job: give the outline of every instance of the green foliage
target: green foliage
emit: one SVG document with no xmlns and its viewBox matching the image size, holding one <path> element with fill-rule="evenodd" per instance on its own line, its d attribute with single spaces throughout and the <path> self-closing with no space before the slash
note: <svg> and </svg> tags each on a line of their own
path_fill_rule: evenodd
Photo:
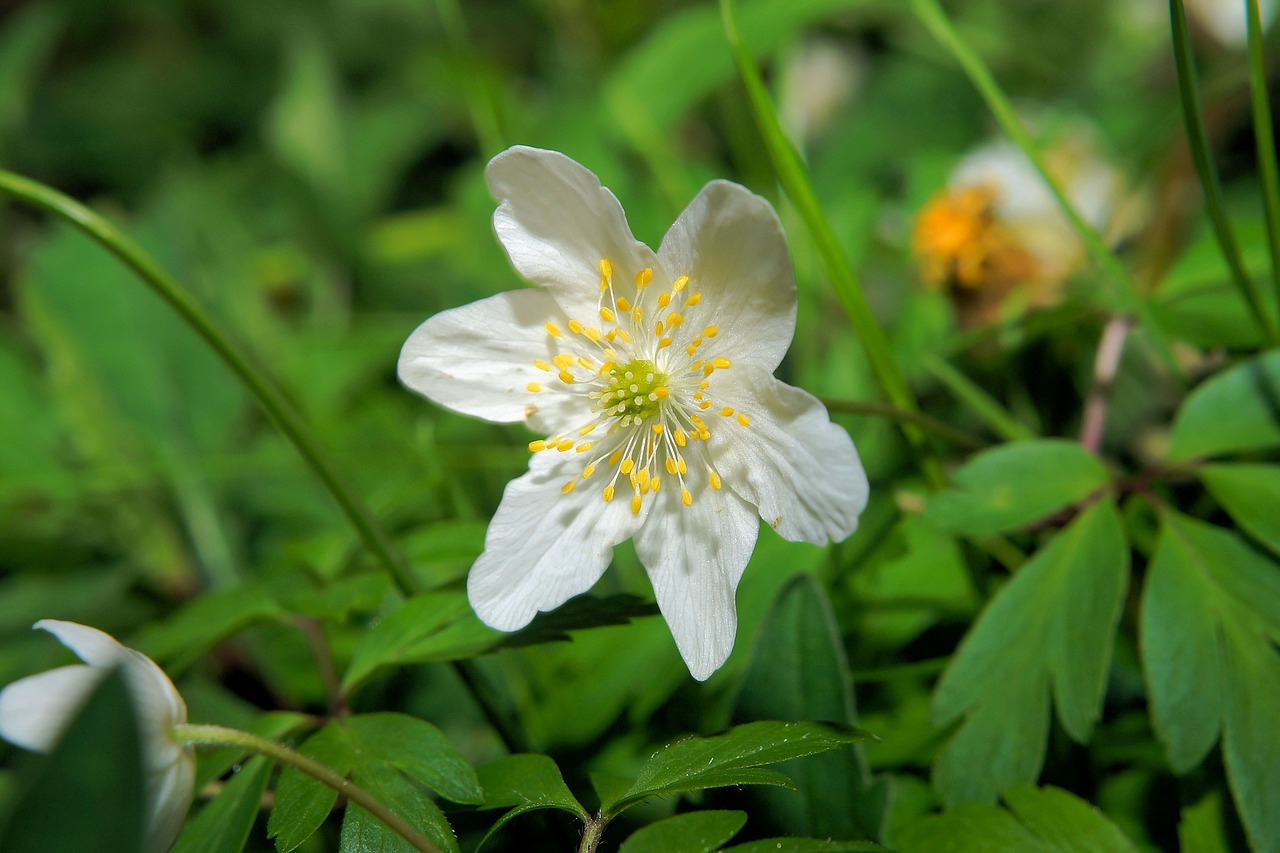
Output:
<svg viewBox="0 0 1280 853">
<path fill-rule="evenodd" d="M 674 816 L 651 824 L 635 832 L 625 840 L 619 848 L 619 853 L 712 853 L 737 834 L 747 821 L 746 813 L 738 811 L 698 811 Z"/>
<path fill-rule="evenodd" d="M 189 820 L 173 847 L 174 853 L 238 853 L 245 848 L 261 806 L 261 801 L 273 766 L 261 757 L 255 757 L 236 770 L 216 797 Z"/>
<path fill-rule="evenodd" d="M 1280 445 L 1280 351 L 1275 351 L 1244 362 L 1211 378 L 1189 396 L 1179 412 L 1173 426 L 1169 458 L 1174 461 L 1185 461 L 1197 457 L 1268 448 Z"/>
</svg>

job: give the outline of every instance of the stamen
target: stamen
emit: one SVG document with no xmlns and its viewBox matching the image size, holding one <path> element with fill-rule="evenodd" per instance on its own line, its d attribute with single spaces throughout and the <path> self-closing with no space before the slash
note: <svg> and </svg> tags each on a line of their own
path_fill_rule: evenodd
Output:
<svg viewBox="0 0 1280 853">
<path fill-rule="evenodd" d="M 686 287 L 689 281 L 689 277 L 686 275 L 682 275 L 676 279 L 672 286 L 672 293 L 678 293 Z"/>
<path fill-rule="evenodd" d="M 667 292 L 663 292 L 658 298 L 658 304 L 659 308 L 665 308 L 671 303 L 671 294 Z"/>
<path fill-rule="evenodd" d="M 562 452 L 566 452 L 574 446 L 573 440 L 565 439 L 558 442 L 555 446 L 556 450 Z"/>
<path fill-rule="evenodd" d="M 674 313 L 668 314 L 667 323 L 670 328 L 674 328 L 682 324 L 684 320 L 683 316 L 678 313 Z"/>
<path fill-rule="evenodd" d="M 731 367 L 732 363 L 729 358 L 721 357 L 716 357 L 712 362 L 717 369 L 727 369 Z"/>
<path fill-rule="evenodd" d="M 564 484 L 561 488 L 562 493 L 566 495 L 573 491 L 573 490 L 576 485 L 576 480 L 570 480 Z"/>
<path fill-rule="evenodd" d="M 635 286 L 637 290 L 641 289 L 650 283 L 653 278 L 653 270 L 650 268 L 644 268 L 636 275 L 635 282 Z"/>
<path fill-rule="evenodd" d="M 630 507 L 633 514 L 639 514 L 642 504 L 642 499 L 640 494 L 636 494 L 632 497 Z"/>
<path fill-rule="evenodd" d="M 567 325 L 570 331 L 575 334 L 579 334 L 583 332 L 584 327 L 578 320 L 570 320 Z"/>
<path fill-rule="evenodd" d="M 599 310 L 600 317 L 606 322 L 615 322 L 615 316 L 613 311 L 607 307 L 601 307 Z"/>
<path fill-rule="evenodd" d="M 544 360 L 540 359 L 533 360 L 533 366 L 538 369 L 547 372 L 551 371 L 551 364 Z"/>
<path fill-rule="evenodd" d="M 581 453 L 589 451 L 593 446 L 593 442 L 582 442 L 575 448 L 575 452 Z"/>
<path fill-rule="evenodd" d="M 616 306 L 619 311 L 626 312 L 631 309 L 631 305 L 625 297 L 618 297 L 616 300 Z"/>
<path fill-rule="evenodd" d="M 602 497 L 605 502 L 610 502 L 614 498 L 615 490 L 613 483 L 603 488 Z"/>
<path fill-rule="evenodd" d="M 624 475 L 628 474 L 634 469 L 634 460 L 627 458 L 622 461 L 619 471 Z"/>
<path fill-rule="evenodd" d="M 554 356 L 553 361 L 554 365 L 562 370 L 572 366 L 576 363 L 577 359 L 574 355 L 565 353 Z"/>
<path fill-rule="evenodd" d="M 739 413 L 736 418 L 739 425 L 745 427 L 749 425 L 750 421 L 749 417 L 745 414 Z"/>
<path fill-rule="evenodd" d="M 652 426 L 652 430 L 654 433 L 659 435 L 663 433 L 664 429 L 664 424 L 659 423 Z"/>
<path fill-rule="evenodd" d="M 586 479 L 593 475 L 597 467 L 593 464 L 589 464 L 583 471 L 581 475 L 582 479 Z"/>
<path fill-rule="evenodd" d="M 562 334 L 561 330 L 553 323 L 547 322 L 544 327 L 548 334 L 554 337 L 560 337 Z"/>
<path fill-rule="evenodd" d="M 718 472 L 711 470 L 709 473 L 709 483 L 713 490 L 720 490 L 722 486 L 722 481 Z"/>
<path fill-rule="evenodd" d="M 527 391 L 535 393 L 542 391 L 542 386 L 538 383 L 534 382 L 530 382 L 526 387 Z"/>
<path fill-rule="evenodd" d="M 730 406 L 726 406 L 721 409 L 720 414 L 725 417 L 728 417 L 734 414 L 734 410 Z"/>
<path fill-rule="evenodd" d="M 561 371 L 558 375 L 559 379 L 566 384 L 572 384 L 575 380 L 572 374 L 566 371 Z"/>
<path fill-rule="evenodd" d="M 703 336 L 706 338 L 714 338 L 718 333 L 718 327 L 714 325 L 709 325 L 704 329 Z"/>
<path fill-rule="evenodd" d="M 692 503 L 692 496 L 687 487 L 681 487 L 681 500 L 684 506 L 689 507 Z"/>
<path fill-rule="evenodd" d="M 702 300 L 702 294 L 699 292 L 695 292 L 690 294 L 686 301 L 686 305 L 691 306 L 697 305 Z"/>
<path fill-rule="evenodd" d="M 547 449 L 548 445 L 547 441 L 542 439 L 529 442 L 528 446 L 529 452 L 538 452 Z"/>
<path fill-rule="evenodd" d="M 602 276 L 608 278 L 612 276 L 612 267 L 610 261 L 602 258 L 599 263 L 599 268 Z"/>
</svg>

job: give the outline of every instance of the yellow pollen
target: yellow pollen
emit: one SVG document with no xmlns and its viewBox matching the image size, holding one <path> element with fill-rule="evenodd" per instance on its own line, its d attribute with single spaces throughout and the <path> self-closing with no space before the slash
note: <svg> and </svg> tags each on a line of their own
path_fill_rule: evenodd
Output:
<svg viewBox="0 0 1280 853">
<path fill-rule="evenodd" d="M 662 335 L 663 332 L 666 327 L 662 321 L 658 321 L 655 325 L 654 330 L 654 334 L 658 336 Z"/>
<path fill-rule="evenodd" d="M 710 439 L 710 433 L 704 426 L 700 431 L 697 436 L 699 440 L 706 441 Z"/>
<path fill-rule="evenodd" d="M 666 398 L 669 394 L 669 390 L 664 386 L 658 386 L 653 392 L 659 399 Z"/>
<path fill-rule="evenodd" d="M 547 322 L 544 327 L 548 334 L 554 337 L 559 337 L 562 333 L 560 329 L 553 323 Z"/>
<path fill-rule="evenodd" d="M 729 358 L 721 357 L 716 357 L 712 362 L 717 369 L 727 369 L 731 367 L 732 363 Z"/>
<path fill-rule="evenodd" d="M 718 327 L 712 325 L 708 325 L 703 332 L 703 336 L 707 338 L 714 338 L 718 333 Z"/>
<path fill-rule="evenodd" d="M 540 370 L 549 372 L 551 369 L 551 364 L 546 361 L 541 359 L 533 360 L 533 366 Z"/>
<path fill-rule="evenodd" d="M 576 452 L 580 453 L 589 451 L 593 446 L 593 442 L 583 442 L 578 445 L 575 449 Z"/>
<path fill-rule="evenodd" d="M 581 475 L 582 479 L 586 479 L 593 475 L 596 469 L 596 465 L 592 464 L 585 467 Z"/>
<path fill-rule="evenodd" d="M 573 490 L 576 485 L 576 480 L 570 480 L 564 484 L 561 488 L 562 494 L 568 494 L 573 491 Z"/>
<path fill-rule="evenodd" d="M 610 456 L 608 461 L 610 466 L 617 465 L 622 455 L 622 451 L 618 450 L 620 451 L 616 451 Z"/>
<path fill-rule="evenodd" d="M 619 297 L 616 301 L 617 310 L 624 312 L 631 310 L 631 305 L 628 300 L 623 297 Z"/>
<path fill-rule="evenodd" d="M 553 362 L 555 366 L 561 369 L 565 369 L 576 363 L 576 357 L 571 354 L 563 353 L 553 357 Z"/>
<path fill-rule="evenodd" d="M 570 320 L 567 325 L 570 331 L 575 334 L 583 333 L 584 326 L 577 320 Z"/>
<path fill-rule="evenodd" d="M 628 474 L 634 469 L 634 460 L 629 458 L 622 460 L 619 470 L 623 475 Z"/>
<path fill-rule="evenodd" d="M 684 320 L 683 316 L 678 313 L 672 312 L 667 319 L 667 323 L 670 328 L 674 328 L 682 324 Z"/>
<path fill-rule="evenodd" d="M 750 421 L 749 417 L 743 413 L 739 413 L 736 418 L 739 425 L 745 427 L 749 425 Z"/>
<path fill-rule="evenodd" d="M 562 452 L 566 452 L 574 446 L 573 440 L 565 439 L 558 442 L 555 446 L 556 450 Z"/>
<path fill-rule="evenodd" d="M 611 484 L 603 488 L 602 497 L 605 502 L 611 502 L 615 493 L 615 487 Z"/>
<path fill-rule="evenodd" d="M 547 449 L 548 445 L 546 440 L 539 439 L 529 442 L 528 446 L 529 452 L 538 452 Z"/>
<path fill-rule="evenodd" d="M 692 496 L 690 492 L 686 487 L 682 487 L 681 492 L 681 500 L 684 506 L 691 506 L 692 502 Z"/>
<path fill-rule="evenodd" d="M 733 415 L 734 411 L 732 407 L 726 406 L 721 409 L 720 414 L 725 417 Z"/>
<path fill-rule="evenodd" d="M 700 292 L 695 292 L 690 294 L 686 301 L 687 306 L 695 306 L 701 301 L 702 295 Z"/>
<path fill-rule="evenodd" d="M 577 360 L 578 365 L 585 369 L 594 369 L 594 362 L 590 357 L 584 356 L 579 356 Z"/>
<path fill-rule="evenodd" d="M 631 337 L 628 332 L 624 329 L 618 329 L 618 334 L 624 342 L 629 343 L 631 342 Z"/>
<path fill-rule="evenodd" d="M 709 388 L 709 382 L 705 381 L 701 381 L 699 384 L 700 389 L 705 390 Z"/>
<path fill-rule="evenodd" d="M 693 362 L 690 366 L 690 372 L 695 372 L 703 368 L 706 362 L 702 360 L 698 360 Z"/>
<path fill-rule="evenodd" d="M 683 457 L 679 457 L 677 460 L 677 468 L 681 476 L 687 474 L 687 465 Z"/>
<path fill-rule="evenodd" d="M 720 490 L 722 486 L 722 481 L 720 475 L 715 471 L 711 471 L 709 475 L 709 482 L 713 490 Z"/>
<path fill-rule="evenodd" d="M 655 475 L 652 479 L 650 483 L 650 488 L 652 492 L 656 494 L 659 491 L 661 482 L 660 477 Z"/>
<path fill-rule="evenodd" d="M 662 434 L 664 430 L 664 424 L 661 423 L 652 425 L 652 431 L 656 434 Z"/>
<path fill-rule="evenodd" d="M 640 494 L 636 494 L 632 497 L 630 506 L 633 514 L 639 514 L 642 503 L 642 499 Z"/>
<path fill-rule="evenodd" d="M 593 342 L 598 342 L 601 340 L 602 336 L 601 332 L 597 329 L 590 327 L 583 330 L 583 335 Z"/>
<path fill-rule="evenodd" d="M 667 292 L 663 292 L 658 298 L 658 306 L 661 308 L 665 308 L 670 304 L 671 298 L 671 294 Z"/>
<path fill-rule="evenodd" d="M 632 315 L 633 319 L 637 324 L 643 321 L 644 313 L 643 306 L 637 305 L 632 310 Z"/>
<path fill-rule="evenodd" d="M 697 344 L 693 344 L 686 347 L 686 353 L 690 356 L 695 355 L 697 351 Z"/>
<path fill-rule="evenodd" d="M 601 275 L 607 278 L 612 276 L 612 267 L 610 262 L 606 259 L 601 259 L 599 263 L 599 267 Z"/>
<path fill-rule="evenodd" d="M 678 293 L 686 287 L 689 281 L 689 277 L 686 275 L 682 275 L 673 283 L 672 290 L 673 293 Z"/>
<path fill-rule="evenodd" d="M 650 480 L 650 476 L 647 467 L 639 470 L 637 477 L 642 492 L 646 491 Z"/>
<path fill-rule="evenodd" d="M 607 307 L 601 307 L 599 311 L 599 316 L 606 322 L 612 322 L 615 320 L 615 316 L 612 310 Z"/>
<path fill-rule="evenodd" d="M 535 393 L 542 391 L 542 386 L 538 383 L 534 382 L 531 382 L 526 385 L 527 391 Z"/>
<path fill-rule="evenodd" d="M 567 371 L 561 371 L 558 375 L 559 379 L 566 384 L 571 384 L 575 381 L 573 376 Z"/>
<path fill-rule="evenodd" d="M 702 400 L 704 396 L 700 390 L 692 395 L 694 400 Z"/>
<path fill-rule="evenodd" d="M 611 330 L 605 334 L 605 339 L 612 343 L 618 335 L 620 330 L 615 328 Z"/>
<path fill-rule="evenodd" d="M 675 440 L 678 446 L 682 447 L 686 446 L 687 440 L 687 434 L 682 430 L 677 430 L 675 433 Z"/>
<path fill-rule="evenodd" d="M 677 471 L 676 464 L 672 457 L 668 457 L 665 461 L 665 467 L 668 473 L 672 475 L 675 475 Z"/>
<path fill-rule="evenodd" d="M 659 340 L 658 345 L 659 348 L 663 348 L 668 347 L 672 345 L 672 337 L 664 337 Z"/>
<path fill-rule="evenodd" d="M 636 289 L 641 289 L 650 283 L 653 278 L 653 270 L 650 268 L 644 268 L 636 275 L 635 282 Z"/>
<path fill-rule="evenodd" d="M 593 423 L 585 426 L 579 429 L 578 432 L 580 436 L 585 436 L 594 430 L 597 424 Z"/>
</svg>

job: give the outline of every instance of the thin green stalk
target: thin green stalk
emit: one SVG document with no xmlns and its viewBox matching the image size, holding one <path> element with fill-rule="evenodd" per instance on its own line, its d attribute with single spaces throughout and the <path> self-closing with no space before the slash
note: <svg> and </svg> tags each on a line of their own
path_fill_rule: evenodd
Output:
<svg viewBox="0 0 1280 853">
<path fill-rule="evenodd" d="M 1165 336 L 1133 278 L 1108 247 L 1100 234 L 1081 215 L 1058 182 L 1050 173 L 1031 136 L 1023 126 L 1010 102 L 983 61 L 959 35 L 947 15 L 935 0 L 910 0 L 916 15 L 935 38 L 956 60 L 984 99 L 1006 135 L 1019 147 L 1041 176 L 1064 215 L 1082 242 L 1087 253 L 1113 285 L 1113 296 L 1122 312 L 1133 314 L 1140 319 L 1163 361 L 1174 374 L 1181 376 L 1183 372 L 1175 359 Z"/>
<path fill-rule="evenodd" d="M 1267 225 L 1273 285 L 1280 307 L 1280 169 L 1277 165 L 1276 149 L 1263 53 L 1263 28 L 1258 0 L 1248 0 L 1248 49 L 1252 108 L 1254 131 Z M 1273 344 L 1278 339 L 1273 336 Z"/>
<path fill-rule="evenodd" d="M 926 370 L 946 386 L 951 393 L 984 421 L 997 435 L 1008 441 L 1028 440 L 1035 437 L 1034 433 L 1005 410 L 998 401 L 967 376 L 943 359 L 935 356 L 926 356 L 923 363 Z"/>
<path fill-rule="evenodd" d="M 818 201 L 799 154 L 781 126 L 759 72 L 742 42 L 737 27 L 733 0 L 721 0 L 720 6 L 727 40 L 735 58 L 758 128 L 784 191 L 806 223 L 834 288 L 870 361 L 872 370 L 888 400 L 899 409 L 918 413 L 919 407 L 894 358 L 887 338 L 874 317 L 859 281 Z M 915 423 L 900 422 L 903 433 L 918 455 L 923 472 L 932 487 L 940 488 L 945 480 L 921 429 Z"/>
<path fill-rule="evenodd" d="M 1247 272 L 1227 211 L 1219 176 L 1213 160 L 1205 122 L 1183 0 L 1169 0 L 1173 48 L 1183 116 L 1191 155 L 1204 194 L 1206 211 L 1219 249 L 1229 268 L 1233 282 L 1265 337 L 1273 343 L 1278 341 L 1276 326 L 1264 309 L 1257 284 Z"/>
<path fill-rule="evenodd" d="M 910 423 L 951 443 L 968 450 L 980 450 L 988 445 L 977 438 L 924 414 L 896 408 L 890 404 L 877 401 L 850 401 L 821 397 L 819 398 L 830 412 L 883 417 L 900 422 Z"/>
<path fill-rule="evenodd" d="M 243 748 L 283 765 L 294 768 L 333 789 L 348 800 L 357 804 L 379 819 L 415 849 L 424 853 L 440 853 L 439 848 L 413 826 L 353 782 L 312 759 L 284 746 L 242 731 L 215 725 L 193 724 L 180 724 L 174 727 L 174 738 L 181 744 Z"/>
<path fill-rule="evenodd" d="M 267 375 L 247 359 L 194 299 L 132 240 L 108 221 L 75 200 L 42 184 L 0 169 L 0 191 L 57 216 L 74 226 L 109 251 L 133 271 L 197 333 L 255 397 L 260 405 L 334 497 L 365 545 L 407 595 L 416 591 L 419 585 L 386 532 L 322 447 L 301 416 Z"/>
<path fill-rule="evenodd" d="M 491 157 L 505 148 L 498 112 L 483 80 L 473 74 L 464 74 L 462 83 L 472 123 L 483 150 Z M 466 20 L 457 0 L 435 0 L 436 9 L 451 49 L 460 60 L 475 54 Z"/>
</svg>

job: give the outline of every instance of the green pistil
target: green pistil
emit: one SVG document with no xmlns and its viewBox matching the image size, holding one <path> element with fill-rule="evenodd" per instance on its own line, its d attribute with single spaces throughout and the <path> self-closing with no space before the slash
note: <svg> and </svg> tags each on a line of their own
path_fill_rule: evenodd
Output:
<svg viewBox="0 0 1280 853">
<path fill-rule="evenodd" d="M 667 376 L 658 371 L 654 363 L 644 359 L 638 359 L 619 365 L 615 365 L 610 371 L 608 384 L 601 395 L 600 402 L 602 410 L 628 423 L 648 419 L 659 411 L 662 398 L 666 393 Z"/>
</svg>

